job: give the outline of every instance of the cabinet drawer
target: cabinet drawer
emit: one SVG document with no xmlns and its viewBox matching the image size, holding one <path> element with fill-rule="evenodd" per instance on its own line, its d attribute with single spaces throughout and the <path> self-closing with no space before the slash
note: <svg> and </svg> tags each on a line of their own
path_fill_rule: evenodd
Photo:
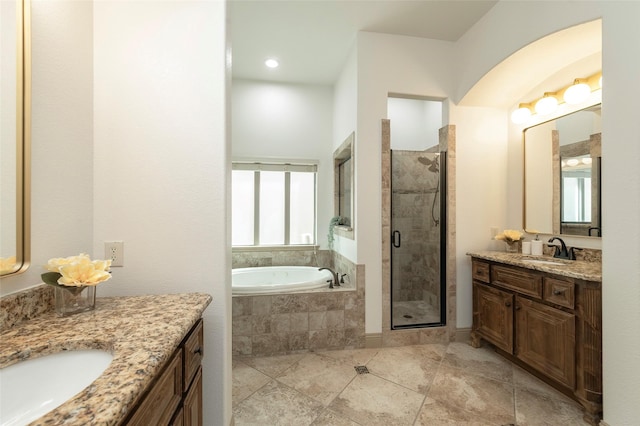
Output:
<svg viewBox="0 0 640 426">
<path fill-rule="evenodd" d="M 491 270 L 492 278 L 492 283 L 496 285 L 538 298 L 542 298 L 542 276 L 520 269 L 506 267 L 494 265 Z"/>
<path fill-rule="evenodd" d="M 543 299 L 548 302 L 552 303 L 572 309 L 574 308 L 575 293 L 574 288 L 574 282 L 546 277 L 544 279 L 544 290 Z"/>
<path fill-rule="evenodd" d="M 187 391 L 193 379 L 197 372 L 202 360 L 203 354 L 203 324 L 201 319 L 184 342 L 184 375 L 183 392 Z"/>
<path fill-rule="evenodd" d="M 127 425 L 131 426 L 138 425 L 142 426 L 153 425 L 169 425 L 176 409 L 179 405 L 182 398 L 182 355 L 181 351 L 177 351 L 158 380 L 153 386 L 131 418 Z"/>
<path fill-rule="evenodd" d="M 474 260 L 472 263 L 472 275 L 473 279 L 483 282 L 488 283 L 490 282 L 490 265 L 487 263 Z"/>
</svg>

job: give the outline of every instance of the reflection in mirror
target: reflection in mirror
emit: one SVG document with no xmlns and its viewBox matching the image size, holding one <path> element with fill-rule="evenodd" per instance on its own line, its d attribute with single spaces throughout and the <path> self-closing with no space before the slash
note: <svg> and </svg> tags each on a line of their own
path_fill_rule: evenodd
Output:
<svg viewBox="0 0 640 426">
<path fill-rule="evenodd" d="M 601 107 L 599 104 L 524 130 L 524 229 L 536 230 L 542 233 L 600 237 L 602 233 L 600 225 L 602 212 L 600 191 L 601 161 Z"/>
<path fill-rule="evenodd" d="M 30 93 L 30 72 L 29 5 L 28 0 L 0 0 L 0 106 L 0 182 L 0 190 L 2 194 L 0 208 L 0 275 L 16 274 L 25 271 L 29 264 L 29 185 Z"/>
</svg>

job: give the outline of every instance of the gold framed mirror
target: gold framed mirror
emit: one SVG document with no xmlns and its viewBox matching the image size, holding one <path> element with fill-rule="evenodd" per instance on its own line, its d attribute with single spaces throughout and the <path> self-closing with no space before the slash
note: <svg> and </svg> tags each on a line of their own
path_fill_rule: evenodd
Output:
<svg viewBox="0 0 640 426">
<path fill-rule="evenodd" d="M 524 129 L 523 134 L 524 168 L 523 179 L 523 228 L 547 234 L 579 236 L 598 238 L 602 236 L 601 221 L 603 207 L 601 201 L 601 105 L 599 103 Z"/>
<path fill-rule="evenodd" d="M 0 92 L 2 108 L 0 108 L 0 190 L 2 194 L 0 208 L 0 275 L 5 277 L 23 272 L 28 268 L 30 261 L 30 192 L 31 80 L 30 7 L 29 0 L 0 0 L 0 36 L 2 40 L 0 51 L 2 63 L 0 71 L 2 86 Z"/>
</svg>

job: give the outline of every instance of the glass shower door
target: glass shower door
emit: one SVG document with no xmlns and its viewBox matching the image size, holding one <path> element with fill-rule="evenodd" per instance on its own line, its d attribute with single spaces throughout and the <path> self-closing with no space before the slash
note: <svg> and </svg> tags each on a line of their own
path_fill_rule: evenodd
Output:
<svg viewBox="0 0 640 426">
<path fill-rule="evenodd" d="M 393 329 L 441 325 L 445 323 L 444 294 L 445 296 L 443 257 L 446 234 L 440 217 L 444 217 L 442 188 L 447 188 L 443 181 L 443 165 L 440 159 L 445 157 L 436 152 L 418 151 L 391 150 L 391 224 L 392 228 L 391 249 L 391 309 Z"/>
</svg>

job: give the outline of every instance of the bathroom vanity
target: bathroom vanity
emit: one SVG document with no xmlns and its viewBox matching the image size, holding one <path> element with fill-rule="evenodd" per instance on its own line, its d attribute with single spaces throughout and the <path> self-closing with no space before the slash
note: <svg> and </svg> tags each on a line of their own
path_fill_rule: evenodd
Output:
<svg viewBox="0 0 640 426">
<path fill-rule="evenodd" d="M 25 360 L 67 350 L 102 349 L 114 354 L 111 363 L 94 382 L 76 395 L 31 424 L 36 425 L 54 424 L 81 425 L 109 424 L 114 425 L 202 425 L 202 371 L 201 362 L 204 350 L 202 314 L 212 299 L 210 295 L 199 293 L 98 298 L 95 310 L 61 318 L 50 311 L 6 329 L 0 335 L 0 368 Z"/>
<path fill-rule="evenodd" d="M 478 348 L 483 340 L 493 344 L 499 353 L 579 402 L 585 409 L 585 420 L 596 426 L 602 414 L 602 350 L 601 267 L 599 263 L 580 261 L 563 261 L 547 257 L 543 260 L 517 254 L 487 251 L 468 253 L 472 258 L 473 298 L 473 323 L 471 335 L 471 345 Z"/>
</svg>

